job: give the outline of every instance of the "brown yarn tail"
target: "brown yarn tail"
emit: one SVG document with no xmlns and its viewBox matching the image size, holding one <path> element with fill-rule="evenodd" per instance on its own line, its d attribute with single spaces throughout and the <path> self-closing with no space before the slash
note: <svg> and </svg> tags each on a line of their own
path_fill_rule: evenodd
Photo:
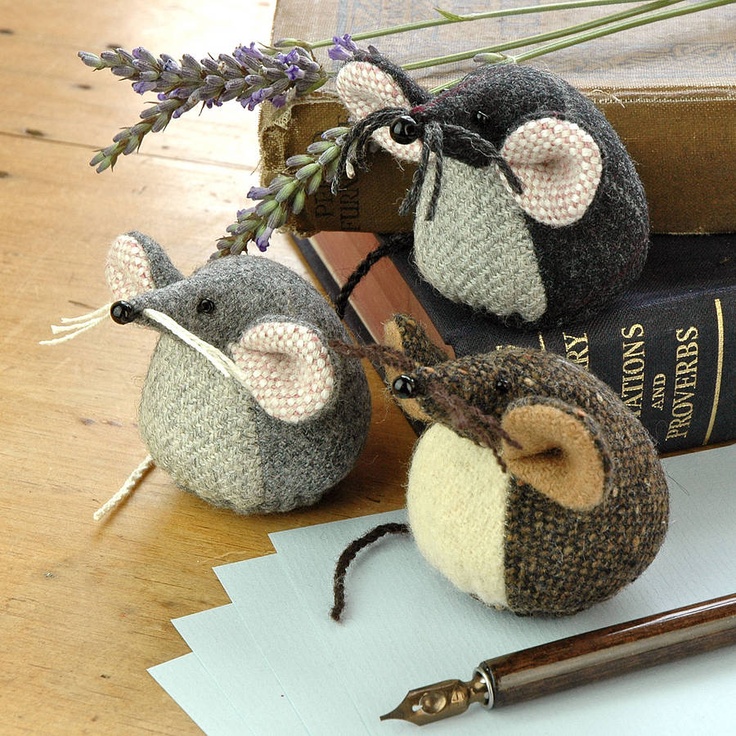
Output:
<svg viewBox="0 0 736 736">
<path fill-rule="evenodd" d="M 353 541 L 344 549 L 338 560 L 334 575 L 333 589 L 334 603 L 330 613 L 332 619 L 339 622 L 345 607 L 345 580 L 348 568 L 359 552 L 387 534 L 409 534 L 409 524 L 392 522 L 379 525 Z"/>
</svg>

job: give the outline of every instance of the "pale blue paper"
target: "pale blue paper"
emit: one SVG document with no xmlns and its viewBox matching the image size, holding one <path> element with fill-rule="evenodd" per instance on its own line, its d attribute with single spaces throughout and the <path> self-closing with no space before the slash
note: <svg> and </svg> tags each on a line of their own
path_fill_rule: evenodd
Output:
<svg viewBox="0 0 736 736">
<path fill-rule="evenodd" d="M 367 733 L 357 709 L 350 699 L 339 697 L 346 692 L 344 673 L 334 668 L 329 648 L 330 644 L 319 636 L 312 619 L 283 571 L 277 585 L 273 583 L 271 566 L 264 575 L 254 575 L 253 570 L 261 567 L 262 558 L 219 567 L 215 571 L 286 692 L 291 702 L 310 732 L 316 736 L 341 733 L 357 736 Z M 264 736 L 271 736 L 274 731 L 263 731 Z"/>
<path fill-rule="evenodd" d="M 306 736 L 308 732 L 292 705 L 269 663 L 265 660 L 259 646 L 254 640 L 236 608 L 231 604 L 173 620 L 175 627 L 216 683 L 242 719 L 249 724 L 254 734 L 272 734 L 276 736 Z M 288 582 L 275 564 L 274 556 L 260 558 L 259 564 L 250 565 L 246 572 L 253 590 L 267 575 L 267 585 L 288 586 Z"/>
<path fill-rule="evenodd" d="M 347 543 L 379 522 L 404 519 L 403 511 L 273 534 L 279 566 L 287 574 L 273 578 L 248 571 L 263 562 L 255 559 L 216 570 L 267 662 L 311 734 L 323 736 L 334 734 L 417 734 L 416 727 L 403 722 L 379 722 L 378 716 L 394 707 L 409 688 L 452 677 L 468 678 L 479 660 L 584 631 L 733 592 L 736 588 L 736 469 L 736 445 L 665 460 L 672 497 L 671 527 L 665 545 L 652 566 L 639 580 L 610 601 L 574 617 L 550 620 L 522 618 L 489 609 L 460 593 L 426 565 L 409 538 L 386 538 L 359 556 L 348 574 L 345 622 L 337 625 L 328 618 L 334 562 Z M 732 734 L 736 727 L 736 646 L 535 701 L 489 712 L 476 707 L 462 717 L 431 725 L 432 735 L 469 734 L 480 728 L 494 734 L 565 734 Z"/>
<path fill-rule="evenodd" d="M 149 668 L 148 672 L 202 730 L 210 736 L 257 736 L 254 732 L 235 710 L 232 705 L 195 655 L 191 653 L 165 663 Z"/>
<path fill-rule="evenodd" d="M 412 733 L 408 724 L 378 723 L 377 716 L 395 706 L 408 688 L 451 677 L 468 677 L 479 660 L 603 626 L 733 592 L 736 586 L 736 465 L 736 445 L 665 460 L 672 496 L 671 530 L 656 562 L 639 580 L 610 601 L 574 617 L 550 620 L 523 618 L 491 610 L 456 591 L 425 564 L 409 540 L 387 539 L 362 555 L 347 578 L 348 604 L 344 623 L 336 626 L 325 614 L 331 598 L 331 570 L 325 570 L 325 558 L 333 563 L 346 544 L 362 532 L 395 516 L 335 523 L 271 535 L 274 546 L 337 666 L 351 677 L 351 691 L 362 693 L 357 703 L 372 734 Z M 480 728 L 503 727 L 498 733 L 523 734 L 620 733 L 625 724 L 626 734 L 713 732 L 732 733 L 736 728 L 736 649 L 727 649 L 697 660 L 693 659 L 534 703 L 486 713 L 477 708 L 473 715 L 431 726 L 434 734 L 468 733 L 472 717 Z M 293 694 L 294 705 L 299 710 L 299 698 Z"/>
</svg>

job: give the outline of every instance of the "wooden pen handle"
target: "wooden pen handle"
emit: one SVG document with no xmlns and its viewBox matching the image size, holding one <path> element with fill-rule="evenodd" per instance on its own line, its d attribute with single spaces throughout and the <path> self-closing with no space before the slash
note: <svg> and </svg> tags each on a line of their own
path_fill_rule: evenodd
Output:
<svg viewBox="0 0 736 736">
<path fill-rule="evenodd" d="M 730 595 L 585 633 L 484 661 L 478 667 L 487 677 L 492 689 L 493 707 L 507 705 L 653 666 L 736 643 L 736 595 Z"/>
</svg>

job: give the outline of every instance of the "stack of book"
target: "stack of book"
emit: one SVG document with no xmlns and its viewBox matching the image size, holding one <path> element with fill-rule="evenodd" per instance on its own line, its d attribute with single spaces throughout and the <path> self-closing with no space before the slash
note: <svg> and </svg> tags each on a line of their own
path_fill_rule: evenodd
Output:
<svg viewBox="0 0 736 736">
<path fill-rule="evenodd" d="M 736 236 L 719 234 L 707 236 L 653 236 L 647 264 L 639 281 L 605 311 L 585 322 L 534 332 L 506 328 L 486 315 L 445 299 L 419 276 L 407 255 L 382 260 L 356 288 L 346 319 L 355 334 L 365 341 L 381 341 L 382 325 L 395 313 L 409 313 L 425 325 L 435 342 L 458 356 L 490 351 L 501 345 L 531 346 L 558 352 L 573 362 L 584 365 L 615 390 L 651 433 L 661 453 L 672 452 L 735 440 L 736 434 Z M 326 291 L 333 298 L 356 265 L 379 241 L 371 234 L 321 232 L 308 239 L 295 238 L 295 242 Z"/>
<path fill-rule="evenodd" d="M 458 355 L 489 350 L 501 344 L 534 345 L 560 353 L 586 366 L 617 391 L 650 431 L 662 452 L 677 451 L 736 439 L 736 366 L 733 359 L 736 336 L 736 186 L 736 88 L 733 75 L 733 29 L 736 22 L 736 4 L 687 16 L 687 24 L 671 20 L 614 35 L 544 57 L 537 62 L 564 77 L 584 92 L 603 110 L 626 145 L 639 170 L 649 201 L 653 235 L 649 262 L 640 281 L 605 312 L 590 321 L 541 332 L 507 330 L 489 318 L 445 300 L 419 278 L 407 257 L 379 263 L 355 292 L 348 322 L 364 339 L 381 340 L 381 324 L 398 311 L 417 316 L 436 341 Z M 370 167 L 336 196 L 324 187 L 291 226 L 305 236 L 294 239 L 326 289 L 333 296 L 358 263 L 379 241 L 373 233 L 411 230 L 412 218 L 398 218 L 397 209 L 411 181 L 411 168 L 400 169 L 388 155 L 374 155 Z M 590 8 L 460 24 L 376 39 L 378 49 L 399 63 L 546 32 L 611 12 Z M 293 37 L 295 27 L 301 37 L 313 40 L 347 32 L 354 33 L 430 17 L 426 8 L 398 4 L 377 6 L 357 0 L 312 0 L 296 3 L 282 1 L 277 4 L 273 38 Z M 330 87 L 275 118 L 265 111 L 260 124 L 265 180 L 281 169 L 287 157 L 302 152 L 321 131 L 345 121 L 345 112 Z M 474 66 L 470 61 L 416 72 L 417 81 L 428 87 L 460 75 Z M 519 7 L 519 0 L 497 0 L 482 10 Z M 442 10 L 464 12 L 464 4 L 448 2 Z"/>
</svg>

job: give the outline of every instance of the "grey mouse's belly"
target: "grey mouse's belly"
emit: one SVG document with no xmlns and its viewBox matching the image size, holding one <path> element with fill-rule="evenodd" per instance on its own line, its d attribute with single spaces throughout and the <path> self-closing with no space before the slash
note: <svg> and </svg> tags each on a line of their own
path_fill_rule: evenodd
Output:
<svg viewBox="0 0 736 736">
<path fill-rule="evenodd" d="M 496 168 L 475 168 L 446 157 L 443 163 L 442 187 L 434 219 L 427 222 L 425 215 L 434 180 L 435 162 L 429 164 L 416 212 L 414 254 L 417 267 L 427 280 L 449 299 L 502 316 L 519 315 L 526 321 L 538 320 L 546 311 L 547 301 L 532 240 L 523 214 Z"/>
<path fill-rule="evenodd" d="M 263 486 L 261 462 L 258 450 L 252 399 L 241 385 L 218 372 L 197 353 L 174 337 L 163 334 L 152 357 L 142 394 L 139 412 L 140 432 L 156 464 L 166 470 L 179 487 L 195 493 L 211 503 L 244 512 L 258 511 Z"/>
</svg>

